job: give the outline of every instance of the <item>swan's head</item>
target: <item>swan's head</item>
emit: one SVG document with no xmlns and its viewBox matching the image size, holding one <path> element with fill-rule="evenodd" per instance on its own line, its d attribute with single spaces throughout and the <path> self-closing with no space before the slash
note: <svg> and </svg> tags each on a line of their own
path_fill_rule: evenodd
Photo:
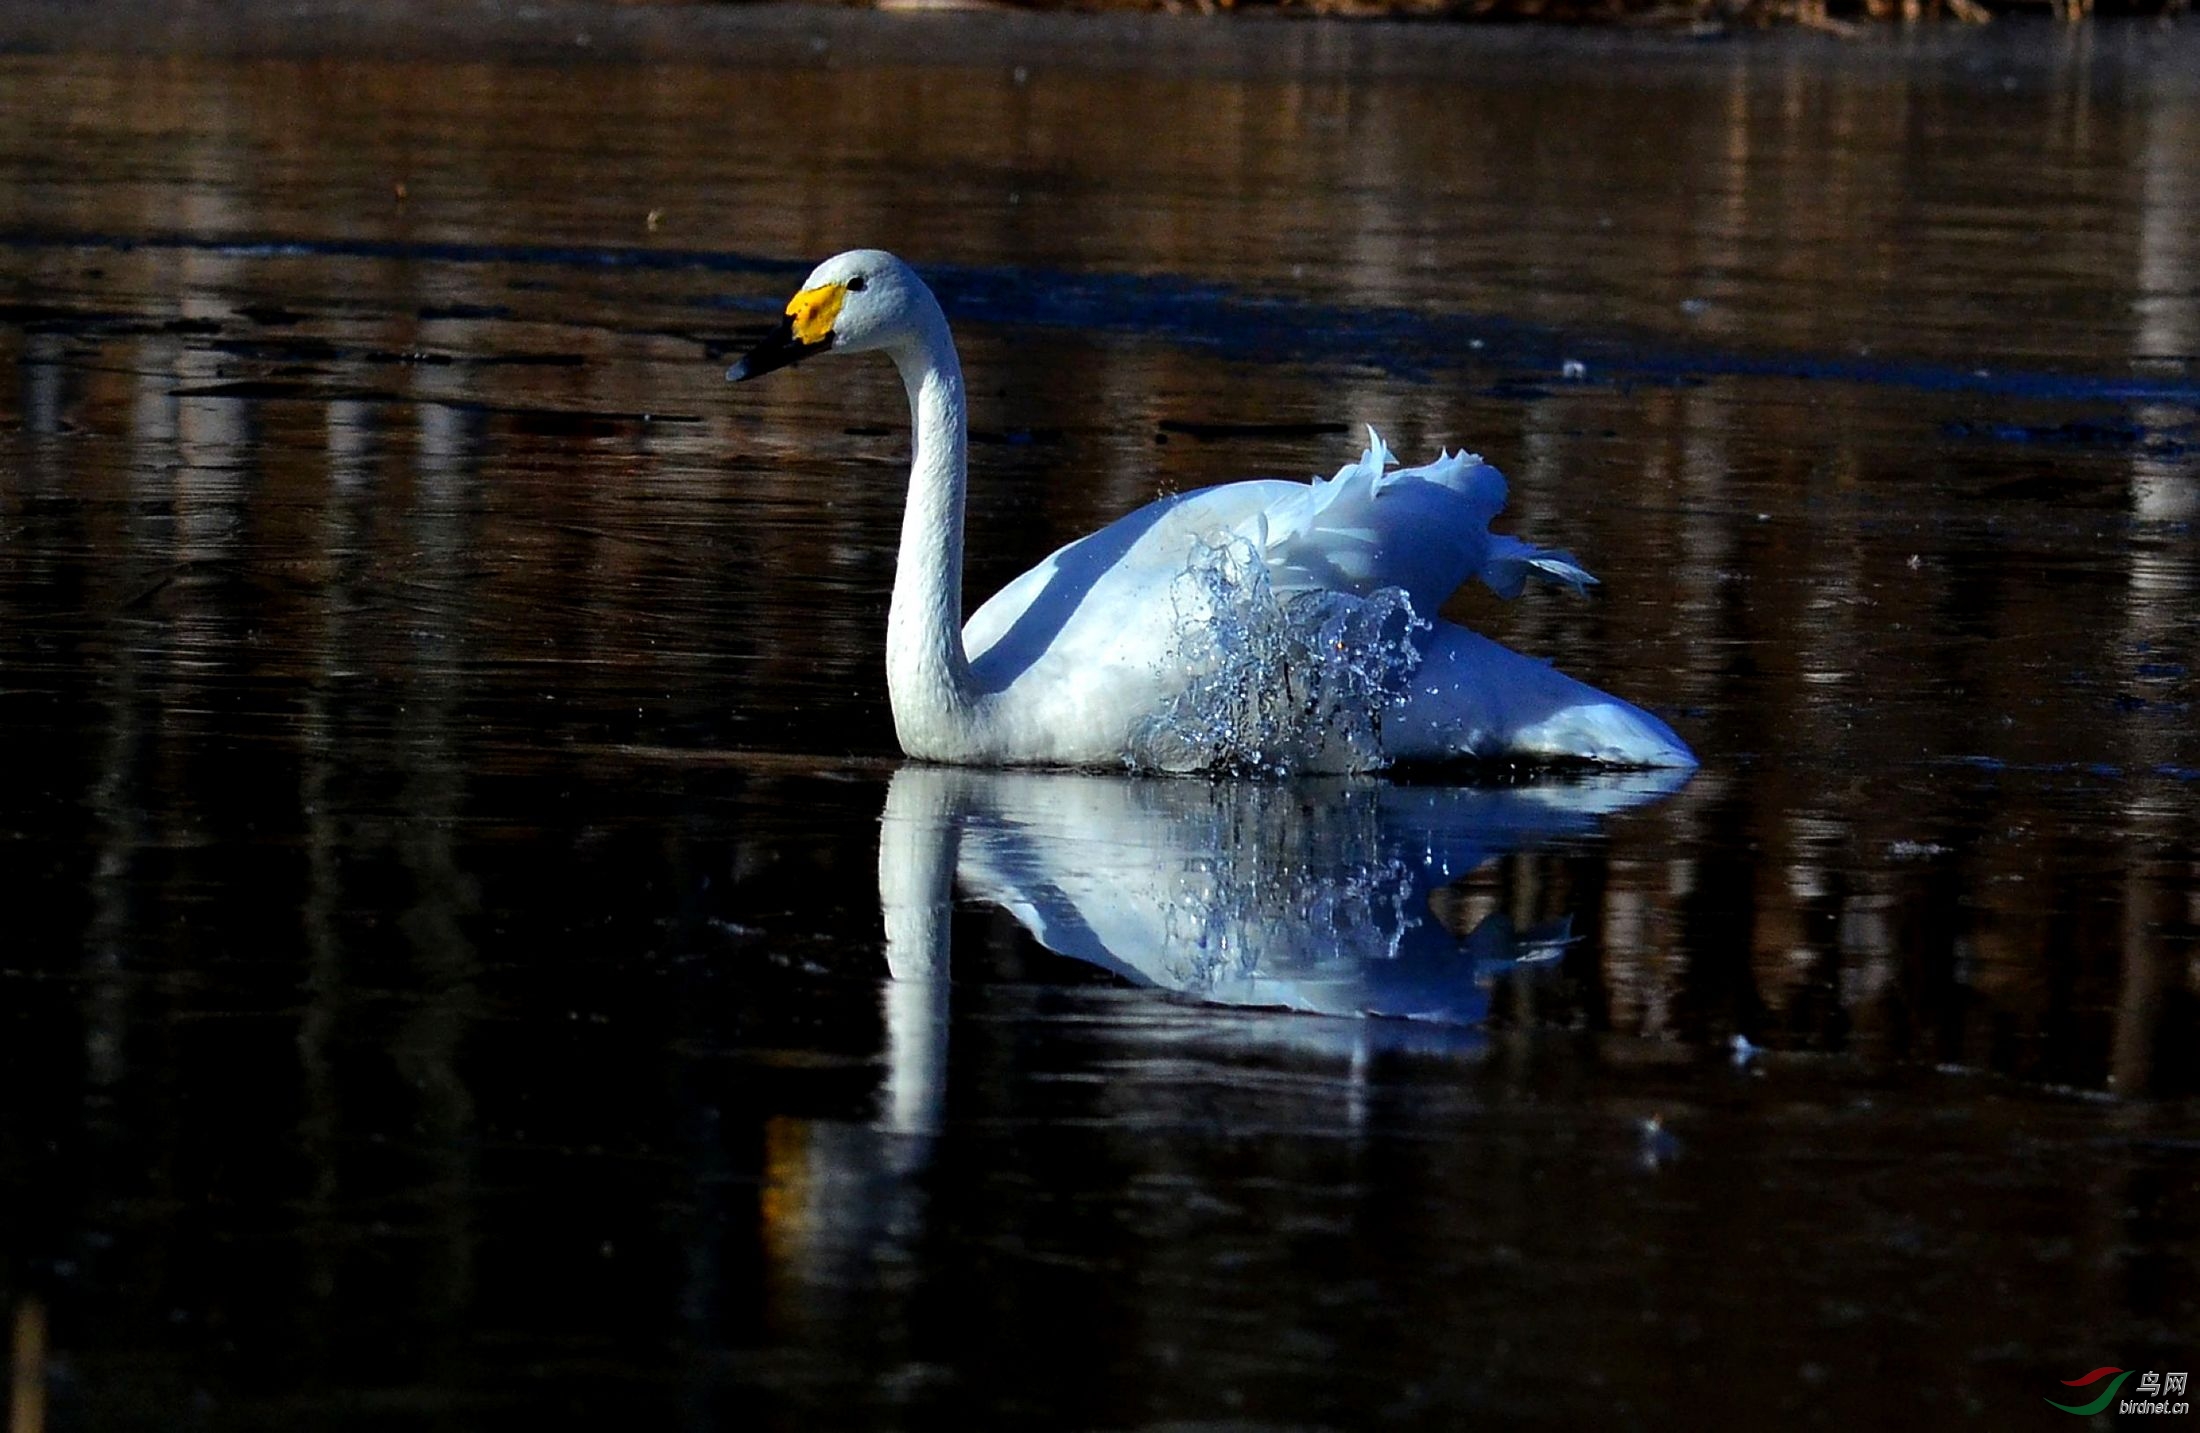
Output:
<svg viewBox="0 0 2200 1433">
<path fill-rule="evenodd" d="M 781 326 L 726 371 L 728 381 L 744 381 L 829 351 L 858 352 L 889 348 L 917 334 L 938 306 L 927 288 L 911 269 L 892 254 L 879 250 L 854 250 L 820 263 L 786 306 Z"/>
</svg>

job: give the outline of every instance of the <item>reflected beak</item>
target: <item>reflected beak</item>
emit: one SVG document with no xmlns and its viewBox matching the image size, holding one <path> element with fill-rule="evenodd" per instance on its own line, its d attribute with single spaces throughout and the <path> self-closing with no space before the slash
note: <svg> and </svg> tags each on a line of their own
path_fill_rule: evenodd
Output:
<svg viewBox="0 0 2200 1433">
<path fill-rule="evenodd" d="M 793 365 L 830 350 L 833 345 L 833 335 L 829 330 L 815 341 L 806 342 L 795 335 L 795 315 L 791 313 L 783 319 L 778 328 L 726 370 L 728 382 L 741 382 Z"/>
</svg>

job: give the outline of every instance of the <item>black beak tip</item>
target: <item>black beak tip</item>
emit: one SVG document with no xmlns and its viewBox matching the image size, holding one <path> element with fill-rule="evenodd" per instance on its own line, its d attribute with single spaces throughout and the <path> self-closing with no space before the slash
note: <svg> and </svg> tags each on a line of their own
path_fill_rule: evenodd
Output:
<svg viewBox="0 0 2200 1433">
<path fill-rule="evenodd" d="M 791 366 L 830 349 L 833 345 L 833 335 L 829 333 L 816 342 L 804 342 L 793 335 L 791 317 L 782 321 L 780 327 L 726 369 L 726 380 L 730 383 L 740 383 Z"/>
</svg>

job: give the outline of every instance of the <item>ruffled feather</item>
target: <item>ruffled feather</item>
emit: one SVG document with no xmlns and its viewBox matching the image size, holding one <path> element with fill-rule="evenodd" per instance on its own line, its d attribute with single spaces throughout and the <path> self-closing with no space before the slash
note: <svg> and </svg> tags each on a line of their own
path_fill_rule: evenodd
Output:
<svg viewBox="0 0 2200 1433">
<path fill-rule="evenodd" d="M 1237 533 L 1262 553 L 1277 591 L 1338 590 L 1364 594 L 1385 586 L 1405 589 L 1420 614 L 1429 615 L 1464 582 L 1477 577 L 1505 597 L 1517 596 L 1530 573 L 1579 588 L 1596 580 L 1566 554 L 1487 533 L 1506 498 L 1505 479 L 1475 453 L 1443 451 L 1435 462 L 1403 469 L 1378 432 L 1370 426 L 1367 448 L 1357 461 L 1280 496 L 1238 524 Z"/>
</svg>

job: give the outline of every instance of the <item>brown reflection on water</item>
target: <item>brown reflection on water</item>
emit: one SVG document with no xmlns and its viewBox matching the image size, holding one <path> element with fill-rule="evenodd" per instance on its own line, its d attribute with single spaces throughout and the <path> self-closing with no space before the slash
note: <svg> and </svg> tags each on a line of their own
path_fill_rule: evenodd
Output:
<svg viewBox="0 0 2200 1433">
<path fill-rule="evenodd" d="M 36 1298 L 25 1298 L 14 1308 L 11 1327 L 11 1372 L 8 1433 L 41 1433 L 44 1428 L 47 1330 L 43 1305 Z"/>
</svg>

